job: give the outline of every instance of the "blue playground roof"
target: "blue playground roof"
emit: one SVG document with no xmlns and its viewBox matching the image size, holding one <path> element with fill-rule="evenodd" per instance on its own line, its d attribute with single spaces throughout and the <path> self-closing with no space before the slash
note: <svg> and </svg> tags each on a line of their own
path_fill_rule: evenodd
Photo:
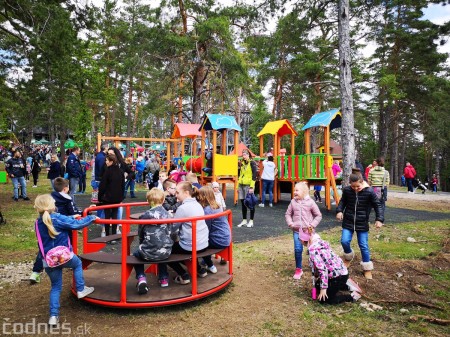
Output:
<svg viewBox="0 0 450 337">
<path fill-rule="evenodd" d="M 327 111 L 323 112 L 313 115 L 306 125 L 301 130 L 306 130 L 313 127 L 325 127 L 330 126 L 330 130 L 341 127 L 342 118 L 339 109 L 334 109 Z"/>
<path fill-rule="evenodd" d="M 230 129 L 238 131 L 242 131 L 241 127 L 237 123 L 234 117 L 225 115 L 217 114 L 206 114 L 203 121 L 200 126 L 199 131 L 203 129 L 207 131 L 213 130 L 217 130 Z"/>
</svg>

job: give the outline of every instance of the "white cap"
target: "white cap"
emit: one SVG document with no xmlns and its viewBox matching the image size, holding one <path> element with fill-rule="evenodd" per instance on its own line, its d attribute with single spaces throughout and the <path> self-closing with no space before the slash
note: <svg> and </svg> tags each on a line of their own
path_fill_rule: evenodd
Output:
<svg viewBox="0 0 450 337">
<path fill-rule="evenodd" d="M 214 181 L 215 182 L 211 182 L 213 183 L 211 184 L 213 188 L 216 187 L 220 187 L 219 183 Z"/>
</svg>

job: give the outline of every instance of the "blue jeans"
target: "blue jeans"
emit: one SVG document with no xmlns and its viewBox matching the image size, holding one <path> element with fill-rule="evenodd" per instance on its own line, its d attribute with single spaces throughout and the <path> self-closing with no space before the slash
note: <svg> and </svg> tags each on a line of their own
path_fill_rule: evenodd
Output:
<svg viewBox="0 0 450 337">
<path fill-rule="evenodd" d="M 134 195 L 135 189 L 135 181 L 132 179 L 128 180 L 127 180 L 125 185 L 124 198 L 126 198 L 127 193 L 129 187 L 130 191 L 130 196 L 132 197 L 136 196 Z"/>
<path fill-rule="evenodd" d="M 362 258 L 362 262 L 370 262 L 370 250 L 368 244 L 368 231 L 356 231 L 358 243 L 360 249 Z M 353 230 L 342 228 L 341 244 L 343 248 L 345 254 L 350 254 L 352 250 L 350 246 L 352 239 L 353 234 Z"/>
<path fill-rule="evenodd" d="M 302 258 L 303 246 L 300 240 L 299 239 L 299 233 L 298 231 L 294 231 L 293 234 L 294 244 L 294 248 L 295 260 L 296 268 L 302 268 Z"/>
<path fill-rule="evenodd" d="M 27 197 L 26 184 L 25 178 L 23 176 L 21 177 L 15 177 L 11 178 L 13 184 L 14 192 L 14 198 L 17 199 L 18 199 L 19 196 L 18 191 L 19 182 L 22 188 L 22 197 L 25 198 Z"/>
<path fill-rule="evenodd" d="M 69 268 L 73 269 L 73 274 L 75 282 L 76 291 L 82 291 L 85 285 L 84 280 L 82 268 L 82 263 L 80 259 L 75 255 L 74 255 L 72 259 L 61 267 L 51 268 L 47 267 L 45 270 L 49 277 L 51 281 L 50 300 L 50 316 L 59 316 L 60 302 L 60 296 L 62 289 L 63 278 L 62 275 L 62 268 Z"/>
<path fill-rule="evenodd" d="M 262 182 L 262 202 L 264 205 L 266 193 L 270 194 L 269 195 L 269 203 L 272 204 L 273 202 L 273 194 L 274 180 L 267 180 L 263 179 Z"/>
<path fill-rule="evenodd" d="M 142 183 L 143 181 L 143 172 L 141 171 L 137 171 L 136 174 L 136 183 Z"/>
<path fill-rule="evenodd" d="M 408 192 L 412 192 L 414 191 L 412 183 L 413 179 L 414 178 L 406 178 L 406 180 Z"/>
<path fill-rule="evenodd" d="M 74 196 L 75 193 L 78 188 L 79 184 L 79 178 L 69 178 L 69 194 L 73 201 L 75 201 Z"/>
</svg>

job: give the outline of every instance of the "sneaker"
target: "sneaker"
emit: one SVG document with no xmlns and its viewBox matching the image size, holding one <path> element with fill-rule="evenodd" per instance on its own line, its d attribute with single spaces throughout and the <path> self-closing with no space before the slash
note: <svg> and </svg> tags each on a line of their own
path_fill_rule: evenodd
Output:
<svg viewBox="0 0 450 337">
<path fill-rule="evenodd" d="M 237 225 L 237 227 L 241 227 L 247 225 L 247 221 L 245 218 L 241 223 Z"/>
<path fill-rule="evenodd" d="M 336 202 L 334 201 L 330 203 L 332 204 L 330 205 L 336 205 Z"/>
<path fill-rule="evenodd" d="M 273 207 L 273 204 L 271 203 L 269 203 L 269 207 Z"/>
<path fill-rule="evenodd" d="M 293 279 L 298 280 L 300 280 L 302 275 L 303 275 L 303 272 L 301 268 L 296 268 L 295 273 L 293 277 Z"/>
<path fill-rule="evenodd" d="M 359 292 L 353 291 L 351 294 L 352 297 L 354 302 L 358 301 L 361 297 L 361 294 L 357 293 Z"/>
<path fill-rule="evenodd" d="M 54 326 L 58 325 L 59 321 L 59 317 L 57 316 L 51 316 L 49 319 L 48 323 L 50 326 Z"/>
<path fill-rule="evenodd" d="M 198 277 L 203 278 L 207 276 L 207 270 L 205 268 L 201 268 L 201 269 L 197 271 L 197 273 Z"/>
<path fill-rule="evenodd" d="M 137 286 L 138 294 L 143 295 L 143 294 L 147 294 L 149 289 L 148 288 L 147 283 L 145 278 L 144 277 L 139 279 Z"/>
<path fill-rule="evenodd" d="M 29 279 L 31 284 L 41 283 L 40 282 L 40 273 L 34 272 L 33 271 Z"/>
<path fill-rule="evenodd" d="M 18 198 L 14 198 L 14 201 L 18 202 Z"/>
<path fill-rule="evenodd" d="M 163 278 L 159 280 L 160 285 L 162 288 L 170 286 L 169 285 L 169 283 L 168 278 Z"/>
<path fill-rule="evenodd" d="M 115 240 L 113 240 L 109 242 L 111 245 L 116 245 L 117 243 L 117 241 Z"/>
<path fill-rule="evenodd" d="M 227 261 L 225 259 L 221 258 L 220 263 L 220 265 L 226 265 L 227 263 Z"/>
<path fill-rule="evenodd" d="M 257 206 L 264 208 L 264 206 L 265 208 L 264 203 L 261 203 Z"/>
<path fill-rule="evenodd" d="M 101 232 L 101 237 L 106 237 L 106 232 L 104 231 Z"/>
<path fill-rule="evenodd" d="M 27 197 L 26 197 L 22 199 L 25 201 L 29 201 L 31 199 Z"/>
<path fill-rule="evenodd" d="M 182 276 L 178 275 L 174 278 L 174 282 L 178 284 L 182 284 L 185 285 L 190 283 L 190 277 L 188 273 L 186 273 Z"/>
<path fill-rule="evenodd" d="M 31 187 L 36 188 L 37 188 L 37 185 L 34 185 Z M 52 317 L 54 317 L 53 315 Z"/>
<path fill-rule="evenodd" d="M 362 291 L 358 284 L 354 281 L 350 277 L 346 283 L 346 284 L 351 292 L 355 292 L 362 293 Z"/>
<path fill-rule="evenodd" d="M 207 268 L 207 270 L 213 274 L 216 274 L 218 270 L 217 269 L 214 265 L 212 266 Z"/>
<path fill-rule="evenodd" d="M 94 292 L 94 287 L 88 287 L 86 285 L 82 291 L 77 291 L 77 295 L 78 299 L 84 298 L 85 297 L 93 292 Z"/>
<path fill-rule="evenodd" d="M 248 224 L 247 225 L 248 228 L 250 228 L 254 226 L 253 220 L 249 220 Z"/>
<path fill-rule="evenodd" d="M 119 234 L 120 236 L 121 232 L 121 231 L 118 227 L 116 233 L 117 234 Z"/>
</svg>

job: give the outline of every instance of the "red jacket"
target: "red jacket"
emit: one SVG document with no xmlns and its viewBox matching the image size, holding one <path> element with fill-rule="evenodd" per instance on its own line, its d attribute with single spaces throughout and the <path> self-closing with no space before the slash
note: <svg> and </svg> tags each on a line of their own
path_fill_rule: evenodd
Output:
<svg viewBox="0 0 450 337">
<path fill-rule="evenodd" d="M 411 165 L 407 166 L 406 166 L 404 170 L 404 174 L 405 178 L 410 179 L 414 178 L 416 176 L 416 172 L 413 166 Z"/>
</svg>

